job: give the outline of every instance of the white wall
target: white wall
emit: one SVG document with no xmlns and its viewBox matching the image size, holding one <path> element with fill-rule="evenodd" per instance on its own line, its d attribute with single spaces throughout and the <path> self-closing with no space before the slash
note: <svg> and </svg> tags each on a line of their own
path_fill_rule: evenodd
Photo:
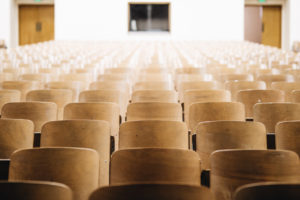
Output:
<svg viewBox="0 0 300 200">
<path fill-rule="evenodd" d="M 10 44 L 10 33 L 11 33 L 10 29 L 11 9 L 10 10 L 11 6 L 10 3 L 12 2 L 9 0 L 0 0 L 0 40 L 4 39 L 7 46 L 8 45 Z"/>
<path fill-rule="evenodd" d="M 290 19 L 290 29 L 289 34 L 290 46 L 292 46 L 293 42 L 296 41 L 300 41 L 300 0 L 289 0 L 289 5 L 290 11 L 289 15 Z"/>
<path fill-rule="evenodd" d="M 132 33 L 128 34 L 128 1 L 124 0 L 113 0 L 109 1 L 105 0 L 56 0 L 55 5 L 55 36 L 56 40 L 73 39 L 71 40 L 80 39 L 94 40 L 99 39 L 126 39 L 146 37 L 150 34 L 136 34 Z M 244 0 L 168 0 L 163 2 L 171 2 L 171 31 L 170 35 L 163 34 L 162 37 L 166 38 L 183 39 L 214 40 L 243 40 L 244 34 L 244 23 L 243 19 L 244 13 Z M 146 0 L 130 0 L 130 2 L 141 2 Z M 156 0 L 152 0 L 149 2 L 161 2 Z"/>
</svg>

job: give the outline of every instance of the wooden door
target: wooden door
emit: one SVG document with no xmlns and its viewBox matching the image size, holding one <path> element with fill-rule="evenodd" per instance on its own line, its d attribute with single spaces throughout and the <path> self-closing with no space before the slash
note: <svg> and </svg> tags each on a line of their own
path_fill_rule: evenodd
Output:
<svg viewBox="0 0 300 200">
<path fill-rule="evenodd" d="M 282 22 L 281 13 L 281 6 L 264 6 L 263 9 L 263 27 L 262 40 L 262 44 L 281 48 L 281 20 Z"/>
<path fill-rule="evenodd" d="M 36 43 L 45 41 L 54 40 L 54 6 L 52 5 L 20 5 L 19 10 L 19 45 L 22 45 Z"/>
</svg>

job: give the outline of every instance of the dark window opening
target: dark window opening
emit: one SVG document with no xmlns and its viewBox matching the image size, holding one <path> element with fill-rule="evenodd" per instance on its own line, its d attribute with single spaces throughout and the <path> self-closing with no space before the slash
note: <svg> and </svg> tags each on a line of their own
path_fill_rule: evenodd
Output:
<svg viewBox="0 0 300 200">
<path fill-rule="evenodd" d="M 169 24 L 169 4 L 129 4 L 129 12 L 130 10 L 129 17 L 129 31 L 138 32 L 138 31 L 157 32 L 168 32 L 170 31 Z"/>
</svg>

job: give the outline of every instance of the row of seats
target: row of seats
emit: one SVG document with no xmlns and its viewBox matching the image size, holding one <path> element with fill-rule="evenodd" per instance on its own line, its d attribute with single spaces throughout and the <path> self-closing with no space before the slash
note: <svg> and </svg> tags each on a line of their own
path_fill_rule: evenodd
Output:
<svg viewBox="0 0 300 200">
<path fill-rule="evenodd" d="M 135 43 L 131 45 L 124 43 L 104 43 L 101 48 L 99 45 L 51 42 L 1 52 L 3 79 L 8 74 L 13 74 L 13 78 L 9 80 L 2 79 L 0 94 L 1 107 L 0 132 L 0 163 L 0 173 L 7 181 L 0 182 L 0 198 L 11 199 L 19 199 L 28 196 L 30 200 L 41 199 L 91 200 L 136 199 L 179 199 L 228 200 L 271 199 L 275 196 L 286 199 L 298 199 L 300 182 L 299 163 L 300 145 L 297 132 L 300 125 L 299 104 L 297 98 L 300 88 L 297 78 L 298 55 L 267 47 L 246 43 L 202 44 L 196 43 Z M 276 144 L 270 147 L 269 143 L 273 136 Z M 39 67 L 45 63 L 50 67 Z"/>
</svg>

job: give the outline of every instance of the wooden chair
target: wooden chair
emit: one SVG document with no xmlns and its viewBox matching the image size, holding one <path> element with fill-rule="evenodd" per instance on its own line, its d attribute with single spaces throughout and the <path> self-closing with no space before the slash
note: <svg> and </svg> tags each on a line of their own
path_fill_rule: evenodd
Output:
<svg viewBox="0 0 300 200">
<path fill-rule="evenodd" d="M 203 81 L 209 81 L 206 79 L 212 79 L 211 75 L 207 74 L 178 74 L 176 77 L 175 81 L 177 90 L 178 88 L 180 83 L 182 82 L 186 82 Z"/>
<path fill-rule="evenodd" d="M 132 200 L 136 199 L 149 200 L 168 200 L 173 199 L 196 200 L 194 199 L 201 200 L 211 200 L 212 196 L 211 192 L 207 188 L 196 186 L 183 185 L 167 184 L 138 184 L 134 185 L 114 186 L 104 187 L 97 190 L 91 195 L 89 200 L 99 200 L 103 199 L 108 200 Z"/>
<path fill-rule="evenodd" d="M 63 110 L 66 104 L 73 102 L 72 101 L 73 95 L 71 90 L 63 89 L 51 89 L 49 90 L 35 90 L 28 92 L 26 97 L 26 101 L 33 101 L 48 102 L 52 102 L 56 104 L 57 106 L 57 118 L 58 120 L 62 120 L 63 118 Z"/>
<path fill-rule="evenodd" d="M 265 82 L 261 81 L 228 81 L 225 85 L 226 90 L 229 90 L 231 93 L 231 97 L 232 101 L 236 101 L 237 99 L 237 93 L 242 90 L 264 90 L 266 89 L 266 85 Z"/>
<path fill-rule="evenodd" d="M 149 81 L 147 82 L 139 82 L 135 83 L 135 85 L 133 87 L 133 91 L 142 90 L 174 90 L 174 86 L 169 82 L 157 81 Z"/>
<path fill-rule="evenodd" d="M 44 124 L 49 121 L 53 121 L 57 120 L 57 107 L 55 103 L 49 102 L 18 102 L 14 103 L 8 103 L 4 105 L 1 112 L 1 117 L 3 118 L 20 119 L 26 119 L 31 120 L 34 124 L 34 132 L 40 132 L 43 125 Z"/>
<path fill-rule="evenodd" d="M 12 153 L 16 150 L 26 148 L 31 148 L 33 147 L 34 135 L 34 125 L 31 121 L 27 120 L 19 119 L 0 119 L 0 159 L 9 159 Z"/>
<path fill-rule="evenodd" d="M 256 103 L 268 103 L 272 102 L 277 103 L 284 102 L 284 94 L 282 91 L 274 90 L 242 90 L 238 92 L 237 97 L 237 101 L 242 103 L 245 105 L 246 117 L 249 118 L 253 118 L 253 108 Z"/>
<path fill-rule="evenodd" d="M 16 151 L 11 157 L 9 172 L 9 181 L 26 180 L 53 181 L 59 182 L 67 185 L 72 189 L 74 196 L 74 200 L 86 200 L 93 190 L 95 190 L 98 186 L 99 159 L 98 154 L 95 150 L 83 148 L 36 148 L 34 149 L 28 149 Z"/>
<path fill-rule="evenodd" d="M 124 75 L 125 74 L 102 74 L 97 77 L 97 81 L 117 81 L 130 82 L 130 81 L 129 77 Z"/>
<path fill-rule="evenodd" d="M 275 130 L 276 144 L 276 148 L 282 150 L 290 150 L 296 152 L 300 157 L 300 137 L 299 133 L 300 127 L 300 121 L 285 121 L 277 124 Z"/>
<path fill-rule="evenodd" d="M 280 183 L 272 182 L 266 182 L 262 183 L 258 183 L 248 184 L 238 188 L 235 193 L 234 198 L 234 200 L 284 200 L 288 199 L 289 200 L 296 200 L 300 199 L 300 184 L 298 183 L 294 183 L 278 182 Z"/>
<path fill-rule="evenodd" d="M 221 150 L 213 153 L 210 158 L 211 164 L 211 189 L 215 199 L 222 200 L 233 200 L 234 191 L 239 187 L 248 184 L 257 182 L 272 181 L 280 182 L 281 181 L 292 181 L 296 182 L 300 180 L 299 167 L 299 158 L 296 153 L 289 151 L 258 150 L 257 150 Z"/>
<path fill-rule="evenodd" d="M 99 186 L 109 185 L 109 172 L 110 150 L 110 127 L 109 123 L 105 121 L 95 120 L 66 120 L 64 121 L 59 121 L 49 122 L 45 124 L 42 128 L 41 135 L 41 147 L 76 147 L 89 148 L 93 149 L 97 151 L 99 155 Z"/>
<path fill-rule="evenodd" d="M 71 189 L 67 186 L 63 184 L 54 182 L 38 181 L 13 181 L 7 182 L 1 181 L 0 184 L 0 199 L 13 200 L 42 200 L 40 199 L 47 200 L 72 200 L 72 193 Z"/>
<path fill-rule="evenodd" d="M 73 103 L 66 105 L 64 109 L 64 119 L 67 120 L 78 119 L 99 120 L 103 120 L 109 122 L 111 129 L 111 136 L 114 136 L 116 144 L 116 148 L 118 145 L 118 136 L 120 120 L 120 109 L 118 105 L 114 103 Z"/>
<path fill-rule="evenodd" d="M 46 84 L 45 83 L 45 88 L 48 89 L 67 89 L 72 91 L 73 98 L 73 102 L 77 101 L 78 97 L 80 92 L 84 90 L 84 87 L 81 82 L 77 81 L 53 81 L 55 82 L 50 82 Z"/>
<path fill-rule="evenodd" d="M 136 81 L 139 82 L 171 82 L 172 80 L 172 78 L 170 74 L 166 73 L 141 73 L 143 74 L 139 74 Z"/>
<path fill-rule="evenodd" d="M 122 92 L 126 95 L 127 101 L 130 99 L 130 93 L 131 93 L 129 84 L 127 82 L 121 81 L 98 81 L 96 82 L 92 82 L 90 85 L 89 89 L 92 90 L 118 90 Z"/>
<path fill-rule="evenodd" d="M 133 149 L 120 150 L 112 154 L 111 165 L 110 185 L 116 185 L 139 184 L 146 183 L 166 183 L 190 185 L 196 185 L 200 186 L 200 160 L 197 153 L 189 150 L 171 149 L 149 148 L 137 148 Z"/>
<path fill-rule="evenodd" d="M 12 73 L 0 73 L 0 82 L 7 81 L 14 81 L 15 79 L 15 75 Z"/>
<path fill-rule="evenodd" d="M 231 100 L 231 95 L 229 91 L 225 90 L 186 90 L 184 93 L 184 97 L 183 101 L 184 105 L 184 119 L 188 124 L 189 120 L 189 106 L 194 103 L 214 102 L 230 102 Z"/>
<path fill-rule="evenodd" d="M 143 121 L 135 121 L 127 122 L 123 123 L 120 127 L 119 138 L 119 149 L 124 149 L 144 147 L 157 148 L 169 148 L 188 149 L 188 143 L 189 145 L 188 136 L 188 131 L 185 123 L 177 121 L 171 121 L 149 120 Z"/>
<path fill-rule="evenodd" d="M 132 103 L 143 102 L 159 102 L 174 103 L 178 103 L 178 94 L 175 92 L 177 91 L 169 90 L 139 90 L 134 92 L 133 91 L 131 101 Z"/>
<path fill-rule="evenodd" d="M 209 158 L 212 153 L 217 150 L 228 149 L 267 149 L 266 130 L 263 124 L 256 122 L 229 121 L 210 121 L 208 122 L 202 122 L 197 125 L 196 132 L 196 151 L 201 159 L 201 165 L 203 169 L 210 169 L 210 162 Z"/>
<path fill-rule="evenodd" d="M 128 105 L 127 112 L 127 121 L 151 120 L 165 120 L 178 121 L 182 121 L 182 109 L 179 103 L 172 103 L 152 102 L 146 102 L 144 103 L 132 103 Z"/>
<path fill-rule="evenodd" d="M 48 82 L 50 81 L 50 77 L 49 74 L 46 74 L 41 73 L 37 74 L 26 74 L 20 75 L 19 79 L 21 80 L 30 81 L 36 81 L 41 82 L 43 83 Z"/>
<path fill-rule="evenodd" d="M 178 90 L 180 103 L 184 101 L 184 92 L 187 90 L 214 90 L 221 89 L 220 83 L 213 81 L 191 81 L 189 82 L 180 82 Z"/>
<path fill-rule="evenodd" d="M 102 89 L 104 90 L 90 90 L 82 91 L 79 96 L 79 102 L 83 102 L 90 103 L 88 102 L 101 103 L 106 102 L 115 103 L 119 105 L 120 107 L 120 112 L 122 117 L 125 117 L 126 113 L 127 106 L 128 102 L 127 99 L 127 95 L 121 91 L 117 90 L 106 90 Z"/>
<path fill-rule="evenodd" d="M 300 120 L 300 104 L 286 103 L 259 103 L 254 106 L 254 121 L 263 123 L 266 127 L 267 133 L 275 133 L 275 127 L 277 123 L 283 121 Z"/>
<path fill-rule="evenodd" d="M 38 82 L 32 81 L 4 81 L 2 84 L 2 88 L 5 89 L 16 90 L 20 91 L 21 95 L 21 101 L 25 101 L 27 93 L 31 90 L 41 89 L 40 88 L 40 86 Z"/>
<path fill-rule="evenodd" d="M 272 82 L 271 88 L 275 90 L 279 90 L 284 91 L 285 95 L 285 102 L 292 102 L 292 91 L 295 90 L 300 90 L 300 82 L 274 82 L 273 84 Z"/>
<path fill-rule="evenodd" d="M 21 98 L 21 92 L 17 90 L 0 90 L 0 110 L 1 110 L 4 104 L 12 102 L 20 102 Z"/>
<path fill-rule="evenodd" d="M 250 74 L 223 74 L 218 76 L 217 75 L 216 80 L 217 80 L 224 83 L 228 81 L 253 81 L 253 76 Z"/>
<path fill-rule="evenodd" d="M 276 74 L 264 74 L 266 75 L 261 75 L 257 77 L 257 80 L 260 81 L 264 81 L 266 83 L 267 89 L 272 89 L 271 85 L 272 85 L 273 82 L 291 82 L 295 79 L 292 78 L 294 77 L 290 75 Z"/>
<path fill-rule="evenodd" d="M 199 122 L 208 121 L 217 121 L 221 120 L 232 121 L 245 121 L 245 113 L 244 106 L 242 103 L 234 102 L 209 102 L 205 103 L 195 103 L 189 106 L 189 119 L 188 128 L 193 132 L 191 133 L 195 133 L 196 127 Z"/>
<path fill-rule="evenodd" d="M 89 83 L 93 80 L 91 75 L 88 73 L 73 73 L 71 74 L 62 74 L 59 76 L 59 80 L 62 81 L 77 81 L 81 82 L 85 90 L 86 89 L 87 89 L 89 85 Z"/>
</svg>

